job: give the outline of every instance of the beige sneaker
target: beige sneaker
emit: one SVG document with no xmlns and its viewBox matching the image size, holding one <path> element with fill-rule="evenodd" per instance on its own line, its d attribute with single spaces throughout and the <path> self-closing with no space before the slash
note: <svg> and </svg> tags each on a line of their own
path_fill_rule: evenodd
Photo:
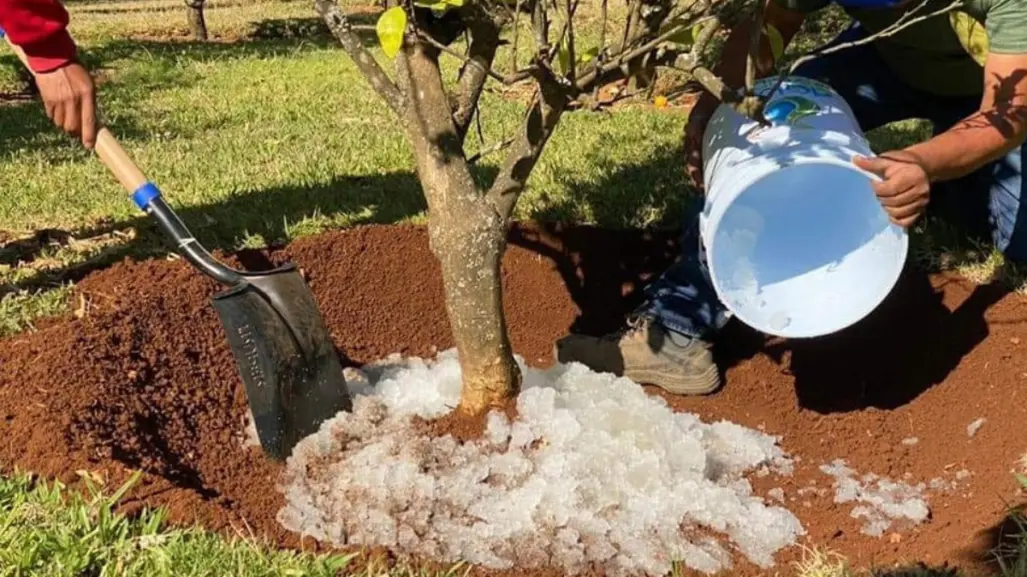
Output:
<svg viewBox="0 0 1027 577">
<path fill-rule="evenodd" d="M 554 355 L 560 363 L 579 362 L 598 372 L 610 373 L 630 379 L 638 383 L 657 386 L 673 394 L 684 395 L 704 395 L 712 392 L 720 386 L 720 376 L 707 343 L 666 330 L 646 317 L 629 323 L 628 328 L 620 332 L 600 337 L 571 334 L 556 342 Z"/>
</svg>

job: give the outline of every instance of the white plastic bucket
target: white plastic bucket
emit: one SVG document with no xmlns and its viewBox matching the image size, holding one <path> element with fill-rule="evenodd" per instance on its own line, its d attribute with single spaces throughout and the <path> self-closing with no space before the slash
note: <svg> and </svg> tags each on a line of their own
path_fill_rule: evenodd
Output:
<svg viewBox="0 0 1027 577">
<path fill-rule="evenodd" d="M 891 223 L 870 185 L 877 177 L 857 168 L 850 160 L 857 155 L 873 155 L 848 105 L 828 85 L 805 78 L 789 77 L 766 105 L 765 114 L 773 125 L 765 128 L 722 105 L 711 119 L 703 140 L 706 203 L 700 218 L 700 232 L 713 285 L 728 310 L 742 322 L 764 333 L 789 338 L 815 337 L 839 331 L 859 321 L 877 307 L 894 287 L 908 256 L 908 236 L 902 228 Z M 757 84 L 756 92 L 766 95 L 777 79 L 768 77 Z"/>
</svg>

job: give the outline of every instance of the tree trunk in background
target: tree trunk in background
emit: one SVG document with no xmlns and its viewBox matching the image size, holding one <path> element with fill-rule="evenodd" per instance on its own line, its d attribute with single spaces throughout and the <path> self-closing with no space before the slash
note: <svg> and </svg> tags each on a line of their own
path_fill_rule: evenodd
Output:
<svg viewBox="0 0 1027 577">
<path fill-rule="evenodd" d="M 190 30 L 194 38 L 199 41 L 204 41 L 208 40 L 208 34 L 204 16 L 204 10 L 205 0 L 187 0 L 186 3 Z"/>
</svg>

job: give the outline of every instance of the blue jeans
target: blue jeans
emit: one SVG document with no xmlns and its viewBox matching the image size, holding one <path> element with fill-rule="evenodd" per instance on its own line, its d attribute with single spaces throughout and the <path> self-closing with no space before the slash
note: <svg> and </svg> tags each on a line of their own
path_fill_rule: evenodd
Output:
<svg viewBox="0 0 1027 577">
<path fill-rule="evenodd" d="M 829 85 L 848 102 L 862 130 L 868 131 L 895 121 L 917 118 L 932 121 L 936 135 L 979 109 L 980 97 L 940 97 L 916 90 L 906 85 L 891 71 L 872 45 L 845 49 L 809 62 L 796 71 L 797 75 L 817 79 Z M 965 177 L 932 186 L 930 212 L 954 216 L 972 232 L 990 237 L 1000 251 L 1012 261 L 1027 261 L 1027 207 L 1021 206 L 1021 198 L 1027 194 L 1022 168 L 1027 149 L 1026 143 L 1003 158 Z M 654 317 L 665 328 L 691 337 L 706 338 L 724 326 L 729 316 L 710 282 L 698 236 L 698 212 L 689 216 L 682 239 L 683 257 L 647 288 L 645 302 L 637 312 Z M 834 44 L 856 40 L 866 35 L 857 23 L 834 40 Z"/>
</svg>

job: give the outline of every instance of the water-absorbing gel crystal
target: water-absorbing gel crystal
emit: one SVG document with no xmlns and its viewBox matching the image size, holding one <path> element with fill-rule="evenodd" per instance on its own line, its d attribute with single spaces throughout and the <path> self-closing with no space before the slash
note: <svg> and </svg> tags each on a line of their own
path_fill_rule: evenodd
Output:
<svg viewBox="0 0 1027 577">
<path fill-rule="evenodd" d="M 737 260 L 731 276 L 730 285 L 724 289 L 728 299 L 733 302 L 739 307 L 751 307 L 758 304 L 760 291 L 752 263 L 747 257 L 742 257 Z"/>
<path fill-rule="evenodd" d="M 607 575 L 667 575 L 676 559 L 694 570 L 711 573 L 731 567 L 732 556 L 743 556 L 763 568 L 772 566 L 774 554 L 806 533 L 793 513 L 754 494 L 743 474 L 766 469 L 782 475 L 790 474 L 791 462 L 772 436 L 728 422 L 703 423 L 696 415 L 675 412 L 663 401 L 629 380 L 591 371 L 580 364 L 558 365 L 544 371 L 520 365 L 525 378 L 513 421 L 499 411 L 490 414 L 483 438 L 461 445 L 452 436 L 430 437 L 412 417 L 433 418 L 450 412 L 460 399 L 460 372 L 455 351 L 446 351 L 435 362 L 409 358 L 369 369 L 365 394 L 355 395 L 353 412 L 340 414 L 298 445 L 288 463 L 282 488 L 287 500 L 277 519 L 288 529 L 338 545 L 385 546 L 402 556 L 415 555 L 448 563 L 462 560 L 494 569 L 555 567 L 573 575 L 594 566 Z"/>
<path fill-rule="evenodd" d="M 919 524 L 927 519 L 930 512 L 923 495 L 926 485 L 922 483 L 915 486 L 878 477 L 874 474 L 866 474 L 859 480 L 854 471 L 841 459 L 836 459 L 831 463 L 820 467 L 821 471 L 835 478 L 835 503 L 843 503 L 854 502 L 859 503 L 851 511 L 851 517 L 864 520 L 861 532 L 870 536 L 880 536 L 896 523 Z"/>
</svg>

